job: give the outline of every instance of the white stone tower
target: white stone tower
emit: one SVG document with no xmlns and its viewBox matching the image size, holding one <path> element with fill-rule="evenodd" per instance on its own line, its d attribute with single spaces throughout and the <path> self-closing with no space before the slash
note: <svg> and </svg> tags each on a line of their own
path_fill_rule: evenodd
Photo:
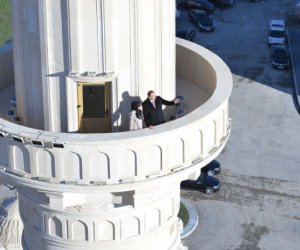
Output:
<svg viewBox="0 0 300 250">
<path fill-rule="evenodd" d="M 226 143 L 230 133 L 228 103 L 232 87 L 231 72 L 219 57 L 198 45 L 182 40 L 175 40 L 175 0 L 12 0 L 15 85 L 17 113 L 21 120 L 21 125 L 13 123 L 0 116 L 0 177 L 2 181 L 16 187 L 19 195 L 19 209 L 24 228 L 22 239 L 23 249 L 30 250 L 141 250 L 172 250 L 183 249 L 180 237 L 181 224 L 177 216 L 180 204 L 180 181 L 189 178 L 197 178 L 201 168 L 219 155 Z M 177 93 L 185 96 L 185 116 L 171 122 L 149 129 L 127 132 L 127 117 L 132 100 L 146 99 L 146 94 L 151 88 L 167 99 L 173 99 Z"/>
</svg>

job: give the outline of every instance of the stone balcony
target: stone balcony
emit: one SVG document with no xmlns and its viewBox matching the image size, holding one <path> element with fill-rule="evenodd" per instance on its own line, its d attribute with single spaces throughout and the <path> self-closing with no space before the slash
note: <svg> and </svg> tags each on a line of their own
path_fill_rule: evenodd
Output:
<svg viewBox="0 0 300 250">
<path fill-rule="evenodd" d="M 153 128 L 138 131 L 118 133 L 101 134 L 54 133 L 33 129 L 15 124 L 0 118 L 0 174 L 8 183 L 15 184 L 16 179 L 19 184 L 35 187 L 38 183 L 39 188 L 49 188 L 48 183 L 52 183 L 51 188 L 54 190 L 64 184 L 66 190 L 77 185 L 92 189 L 100 185 L 104 188 L 116 184 L 121 184 L 136 183 L 161 177 L 167 178 L 176 176 L 177 179 L 196 178 L 201 168 L 219 154 L 225 145 L 230 134 L 231 124 L 229 116 L 228 103 L 232 88 L 232 77 L 230 71 L 221 59 L 201 46 L 183 40 L 177 39 L 177 91 L 186 97 L 187 114 L 181 118 Z M 0 93 L 1 105 L 4 100 L 10 102 L 8 96 L 13 89 L 8 89 Z M 5 111 L 1 108 L 1 116 Z"/>
</svg>

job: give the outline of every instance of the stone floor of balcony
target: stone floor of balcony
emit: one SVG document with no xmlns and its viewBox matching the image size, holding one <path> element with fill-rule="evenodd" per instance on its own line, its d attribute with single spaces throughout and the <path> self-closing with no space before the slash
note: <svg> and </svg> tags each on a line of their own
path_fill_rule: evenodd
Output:
<svg viewBox="0 0 300 250">
<path fill-rule="evenodd" d="M 186 114 L 191 112 L 195 109 L 203 104 L 209 99 L 210 95 L 197 86 L 191 83 L 179 78 L 177 78 L 177 93 L 178 95 L 182 95 L 185 97 L 185 101 L 184 108 L 186 112 Z"/>
<path fill-rule="evenodd" d="M 199 87 L 184 80 L 179 78 L 177 78 L 177 94 L 179 95 L 183 95 L 185 98 L 184 108 L 185 110 L 185 114 L 187 114 L 191 112 L 196 108 L 200 106 L 206 102 L 209 98 L 209 95 Z M 0 117 L 4 119 L 9 121 L 13 121 L 12 117 L 7 116 L 7 111 L 11 110 L 11 104 L 10 99 L 15 95 L 14 86 L 13 84 L 5 89 L 0 91 Z"/>
</svg>

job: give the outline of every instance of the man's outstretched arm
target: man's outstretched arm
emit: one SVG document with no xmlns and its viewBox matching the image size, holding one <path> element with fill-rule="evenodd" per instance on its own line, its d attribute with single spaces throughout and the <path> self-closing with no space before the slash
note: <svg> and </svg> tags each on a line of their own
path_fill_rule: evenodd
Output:
<svg viewBox="0 0 300 250">
<path fill-rule="evenodd" d="M 168 101 L 160 97 L 162 100 L 162 104 L 165 105 L 170 106 L 175 105 L 175 102 L 173 101 Z"/>
</svg>

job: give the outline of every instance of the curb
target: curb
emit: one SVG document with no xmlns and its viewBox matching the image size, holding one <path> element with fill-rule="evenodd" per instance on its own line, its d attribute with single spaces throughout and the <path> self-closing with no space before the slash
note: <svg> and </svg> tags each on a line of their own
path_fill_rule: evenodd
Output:
<svg viewBox="0 0 300 250">
<path fill-rule="evenodd" d="M 292 51 L 290 40 L 289 30 L 288 28 L 286 32 L 287 34 L 287 38 L 289 46 L 288 46 L 291 59 L 292 73 L 294 82 L 293 91 L 294 89 L 293 97 L 297 111 L 300 115 L 300 106 L 299 95 L 298 91 L 297 78 L 294 67 L 294 57 Z"/>
<path fill-rule="evenodd" d="M 185 225 L 181 233 L 181 239 L 183 239 L 192 234 L 196 228 L 198 224 L 198 215 L 194 205 L 189 201 L 186 199 L 181 197 L 181 201 L 184 205 L 188 211 L 189 215 L 189 220 L 186 226 Z"/>
</svg>

